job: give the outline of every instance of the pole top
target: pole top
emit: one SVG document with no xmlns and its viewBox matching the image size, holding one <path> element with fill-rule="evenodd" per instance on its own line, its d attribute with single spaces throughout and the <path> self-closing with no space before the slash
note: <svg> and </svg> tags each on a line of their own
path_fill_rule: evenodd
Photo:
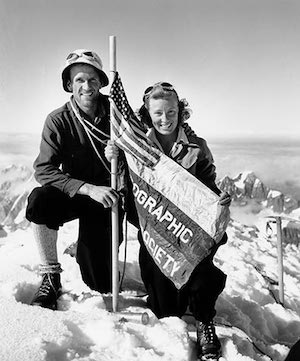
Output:
<svg viewBox="0 0 300 361">
<path fill-rule="evenodd" d="M 117 68 L 116 61 L 116 36 L 112 35 L 110 36 L 109 37 L 109 60 L 110 76 L 110 80 L 112 83 L 114 76 L 115 71 L 116 73 L 116 66 Z"/>
</svg>

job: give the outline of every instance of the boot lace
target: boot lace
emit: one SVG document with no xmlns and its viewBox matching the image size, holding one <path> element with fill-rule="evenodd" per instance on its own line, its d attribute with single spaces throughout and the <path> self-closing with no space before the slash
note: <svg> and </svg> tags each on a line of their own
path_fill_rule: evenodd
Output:
<svg viewBox="0 0 300 361">
<path fill-rule="evenodd" d="M 56 295 L 57 293 L 57 291 L 53 282 L 50 275 L 46 274 L 45 275 L 43 279 L 42 283 L 37 293 L 38 296 L 47 296 L 51 291 L 52 290 Z"/>
<path fill-rule="evenodd" d="M 203 335 L 207 343 L 214 343 L 215 334 L 214 325 L 212 323 L 208 323 L 210 324 L 205 325 L 203 329 Z"/>
</svg>

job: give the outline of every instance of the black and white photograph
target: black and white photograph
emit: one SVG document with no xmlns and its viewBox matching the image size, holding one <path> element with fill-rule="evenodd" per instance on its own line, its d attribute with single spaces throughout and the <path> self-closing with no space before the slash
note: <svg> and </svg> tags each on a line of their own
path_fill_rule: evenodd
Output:
<svg viewBox="0 0 300 361">
<path fill-rule="evenodd" d="M 0 360 L 8 361 L 300 361 L 300 2 L 296 0 L 33 0 L 0 0 Z"/>
</svg>

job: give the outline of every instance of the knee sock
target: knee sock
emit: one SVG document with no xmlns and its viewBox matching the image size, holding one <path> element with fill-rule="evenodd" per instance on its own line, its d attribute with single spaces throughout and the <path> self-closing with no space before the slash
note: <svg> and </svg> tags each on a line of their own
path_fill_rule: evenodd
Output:
<svg viewBox="0 0 300 361">
<path fill-rule="evenodd" d="M 41 263 L 40 268 L 40 274 L 49 273 L 59 273 L 62 271 L 60 263 L 58 262 L 57 249 L 57 230 L 50 229 L 45 225 L 41 225 L 32 223 L 32 227 L 34 236 L 38 249 Z"/>
</svg>

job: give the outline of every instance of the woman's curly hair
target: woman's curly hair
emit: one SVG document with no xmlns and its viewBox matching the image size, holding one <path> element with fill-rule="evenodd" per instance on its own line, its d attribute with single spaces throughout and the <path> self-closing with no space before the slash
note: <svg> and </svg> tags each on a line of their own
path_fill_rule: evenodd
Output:
<svg viewBox="0 0 300 361">
<path fill-rule="evenodd" d="M 152 121 L 148 110 L 149 108 L 149 99 L 167 99 L 174 95 L 175 95 L 178 101 L 179 112 L 178 117 L 178 124 L 182 125 L 191 115 L 192 112 L 186 99 L 179 99 L 178 95 L 174 88 L 170 84 L 170 88 L 162 86 L 160 85 L 169 83 L 158 83 L 154 85 L 149 93 L 144 95 L 143 98 L 144 103 L 137 112 L 137 114 L 141 122 L 149 128 L 153 127 Z"/>
</svg>

